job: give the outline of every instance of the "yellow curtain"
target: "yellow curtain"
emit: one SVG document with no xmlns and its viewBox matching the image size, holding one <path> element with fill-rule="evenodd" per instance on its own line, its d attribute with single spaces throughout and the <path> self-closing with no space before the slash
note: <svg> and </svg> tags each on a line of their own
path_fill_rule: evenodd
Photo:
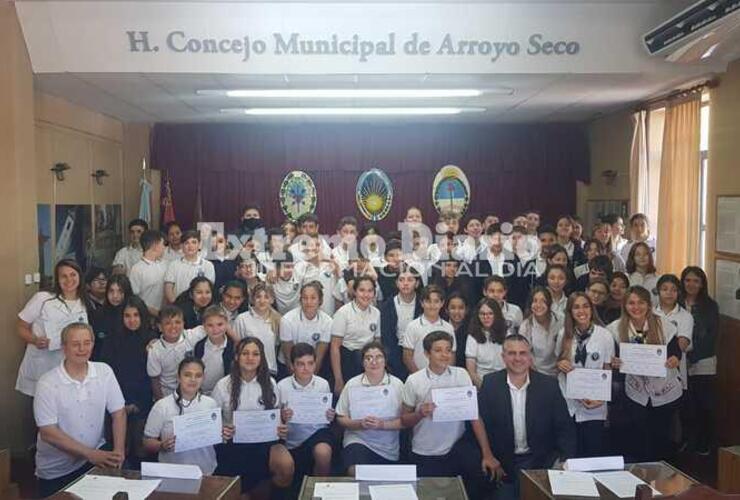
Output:
<svg viewBox="0 0 740 500">
<path fill-rule="evenodd" d="M 700 165 L 699 147 L 700 143 L 700 117 L 701 97 L 698 93 L 679 102 L 669 104 L 666 109 L 662 153 L 658 213 L 657 266 L 660 273 L 670 273 L 679 274 L 685 266 L 696 264 L 699 244 L 699 199 Z"/>
</svg>

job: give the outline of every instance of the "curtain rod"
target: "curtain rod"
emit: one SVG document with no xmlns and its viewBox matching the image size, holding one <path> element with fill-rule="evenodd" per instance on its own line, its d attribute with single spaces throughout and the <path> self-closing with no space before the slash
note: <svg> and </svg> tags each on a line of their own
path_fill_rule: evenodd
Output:
<svg viewBox="0 0 740 500">
<path fill-rule="evenodd" d="M 702 92 L 706 89 L 716 88 L 719 84 L 719 78 L 714 78 L 688 88 L 674 91 L 673 91 L 663 96 L 649 100 L 640 104 L 636 110 L 637 111 L 641 111 L 648 110 L 666 102 L 680 98 L 686 97 L 697 92 Z"/>
</svg>

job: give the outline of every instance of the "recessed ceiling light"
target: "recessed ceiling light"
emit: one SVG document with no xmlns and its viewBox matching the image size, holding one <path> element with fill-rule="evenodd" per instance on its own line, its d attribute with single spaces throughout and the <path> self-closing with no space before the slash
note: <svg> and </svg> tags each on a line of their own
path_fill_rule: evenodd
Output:
<svg viewBox="0 0 740 500">
<path fill-rule="evenodd" d="M 353 115 L 375 116 L 380 115 L 452 115 L 471 112 L 484 112 L 485 108 L 438 107 L 322 107 L 318 108 L 304 107 L 276 107 L 274 108 L 232 108 L 222 109 L 221 112 L 227 114 L 237 114 L 267 116 L 317 116 L 342 115 L 346 116 Z"/>
<path fill-rule="evenodd" d="M 506 88 L 495 88 L 486 90 L 472 89 L 245 89 L 223 90 L 196 90 L 197 95 L 212 96 L 224 96 L 238 98 L 272 98 L 325 99 L 368 99 L 391 98 L 442 98 L 465 97 L 475 97 L 487 94 L 511 95 L 514 89 Z"/>
</svg>

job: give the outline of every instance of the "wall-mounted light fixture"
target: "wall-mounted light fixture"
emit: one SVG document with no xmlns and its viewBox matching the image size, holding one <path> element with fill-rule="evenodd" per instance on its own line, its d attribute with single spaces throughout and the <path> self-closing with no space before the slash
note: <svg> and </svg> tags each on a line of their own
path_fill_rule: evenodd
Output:
<svg viewBox="0 0 740 500">
<path fill-rule="evenodd" d="M 59 163 L 55 163 L 53 167 L 50 170 L 55 174 L 57 181 L 64 181 L 65 179 L 64 172 L 72 168 L 66 163 L 61 162 Z"/>
<path fill-rule="evenodd" d="M 97 184 L 102 186 L 103 184 L 103 178 L 109 176 L 109 175 L 106 170 L 100 169 L 99 169 L 90 175 L 94 177 Z"/>
<path fill-rule="evenodd" d="M 612 169 L 608 170 L 602 171 L 601 175 L 604 179 L 605 184 L 609 186 L 613 186 L 614 185 L 619 174 L 616 170 L 610 170 Z"/>
</svg>

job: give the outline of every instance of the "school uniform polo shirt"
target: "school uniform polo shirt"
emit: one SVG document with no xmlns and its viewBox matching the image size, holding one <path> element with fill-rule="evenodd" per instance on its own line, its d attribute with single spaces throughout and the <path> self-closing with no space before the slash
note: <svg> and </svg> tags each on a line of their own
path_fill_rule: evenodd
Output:
<svg viewBox="0 0 740 500">
<path fill-rule="evenodd" d="M 659 304 L 659 297 L 657 287 L 657 283 L 659 278 L 656 274 L 652 273 L 644 275 L 636 271 L 629 275 L 630 286 L 641 286 L 649 291 L 653 308 Z"/>
<path fill-rule="evenodd" d="M 486 250 L 486 259 L 488 262 L 491 269 L 491 275 L 503 277 L 507 276 L 505 272 L 511 272 L 505 269 L 504 265 L 506 261 L 506 253 L 502 250 L 498 255 L 494 255 L 490 250 Z"/>
<path fill-rule="evenodd" d="M 511 335 L 517 333 L 523 320 L 523 315 L 521 309 L 517 305 L 505 302 L 501 308 L 507 327 L 507 335 Z"/>
<path fill-rule="evenodd" d="M 390 461 L 397 461 L 399 457 L 399 430 L 372 429 L 350 430 L 345 428 L 343 446 L 346 447 L 352 444 L 360 444 L 368 448 L 375 453 Z M 346 384 L 337 402 L 336 411 L 337 415 L 352 418 L 352 409 L 350 403 L 350 392 L 353 388 L 371 385 L 364 373 L 350 379 Z M 387 373 L 379 385 L 388 386 L 390 392 L 389 395 L 397 406 L 397 416 L 400 417 L 402 405 L 403 382 L 394 376 Z"/>
<path fill-rule="evenodd" d="M 147 373 L 149 377 L 160 377 L 160 382 L 164 396 L 174 393 L 177 386 L 177 371 L 179 363 L 184 359 L 187 353 L 192 351 L 197 343 L 206 336 L 205 329 L 201 326 L 194 329 L 188 330 L 184 330 L 177 342 L 172 343 L 165 341 L 162 337 L 154 342 L 148 351 L 147 364 Z"/>
<path fill-rule="evenodd" d="M 38 382 L 36 393 L 34 399 L 34 416 L 37 427 L 55 425 L 69 437 L 89 448 L 98 448 L 105 443 L 104 426 L 106 412 L 113 413 L 124 408 L 125 401 L 112 369 L 106 363 L 88 362 L 87 373 L 83 381 L 75 380 L 68 374 L 63 362 L 54 369 L 43 375 Z M 74 472 L 87 462 L 85 458 L 72 455 L 46 442 L 39 433 L 37 439 L 36 466 L 36 474 L 39 478 L 49 480 L 58 478 Z"/>
<path fill-rule="evenodd" d="M 330 315 L 335 314 L 335 299 L 341 301 L 346 290 L 346 285 L 344 280 L 339 280 L 335 274 L 333 268 L 329 263 L 323 262 L 317 265 L 307 261 L 301 261 L 295 263 L 294 270 L 294 278 L 302 285 L 312 281 L 318 281 L 323 286 L 323 301 L 321 307 L 323 311 Z"/>
<path fill-rule="evenodd" d="M 674 309 L 666 314 L 659 305 L 654 308 L 655 314 L 671 324 L 676 328 L 678 336 L 686 338 L 690 342 L 688 351 L 692 349 L 691 344 L 693 337 L 694 320 L 692 315 L 684 308 L 677 304 Z M 679 370 L 682 380 L 683 389 L 687 391 L 688 385 L 687 356 L 685 352 L 680 361 Z"/>
<path fill-rule="evenodd" d="M 489 333 L 485 331 L 486 342 L 481 344 L 473 337 L 469 335 L 467 339 L 465 357 L 476 361 L 476 373 L 481 380 L 485 375 L 506 368 L 502 356 L 502 344 L 491 342 Z"/>
<path fill-rule="evenodd" d="M 273 326 L 271 321 L 260 316 L 251 309 L 239 315 L 233 328 L 242 339 L 249 336 L 258 338 L 263 344 L 265 355 L 269 369 L 273 374 L 277 374 L 277 356 L 278 332 L 273 331 Z"/>
<path fill-rule="evenodd" d="M 209 410 L 221 412 L 219 405 L 211 397 L 204 395 L 198 396 L 191 401 L 181 399 L 180 404 L 182 408 L 182 413 L 173 394 L 157 401 L 149 413 L 144 430 L 144 436 L 148 438 L 162 440 L 168 439 L 174 435 L 174 429 L 173 418 L 181 414 L 189 414 Z M 217 464 L 216 452 L 214 446 L 205 446 L 205 447 L 179 452 L 159 450 L 158 461 L 162 463 L 183 464 L 195 465 L 199 466 L 203 473 L 209 475 L 215 471 Z"/>
<path fill-rule="evenodd" d="M 204 350 L 202 360 L 205 366 L 204 375 L 201 389 L 203 393 L 209 395 L 212 391 L 216 384 L 224 375 L 224 370 L 223 353 L 226 347 L 227 343 L 225 336 L 221 345 L 217 345 L 211 342 L 210 338 L 205 341 L 204 346 Z"/>
<path fill-rule="evenodd" d="M 424 338 L 430 333 L 436 331 L 444 331 L 451 335 L 453 342 L 453 352 L 457 349 L 454 330 L 451 324 L 439 317 L 436 321 L 429 321 L 423 314 L 419 317 L 409 323 L 401 340 L 400 345 L 405 349 L 413 350 L 413 356 L 414 362 L 419 370 L 426 368 L 428 364 L 428 360 L 424 353 L 423 342 Z"/>
<path fill-rule="evenodd" d="M 551 312 L 551 318 L 549 328 L 546 328 L 532 317 L 524 321 L 520 327 L 519 333 L 527 338 L 530 343 L 533 359 L 533 365 L 536 371 L 551 376 L 556 376 L 558 373 L 556 365 L 559 351 L 556 347 L 557 335 L 563 325 L 563 320 L 557 315 Z"/>
<path fill-rule="evenodd" d="M 129 275 L 133 293 L 141 298 L 145 303 L 149 307 L 157 310 L 161 309 L 164 298 L 164 282 L 168 264 L 162 260 L 151 261 L 143 257 L 132 268 Z"/>
<path fill-rule="evenodd" d="M 275 296 L 275 304 L 276 308 L 282 315 L 300 306 L 300 292 L 301 284 L 294 276 L 287 280 L 280 278 L 272 285 L 272 289 Z"/>
<path fill-rule="evenodd" d="M 565 311 L 567 306 L 567 302 L 568 298 L 564 291 L 562 295 L 558 300 L 553 297 L 553 299 L 551 307 L 551 311 L 560 317 L 565 317 Z"/>
<path fill-rule="evenodd" d="M 416 296 L 408 303 L 401 299 L 400 295 L 396 295 L 393 300 L 398 320 L 397 321 L 397 330 L 396 330 L 399 342 L 402 340 L 405 331 L 408 325 L 414 318 L 416 307 Z"/>
<path fill-rule="evenodd" d="M 280 400 L 287 408 L 291 408 L 291 403 L 292 399 L 296 393 L 305 392 L 328 393 L 327 397 L 331 399 L 331 391 L 328 382 L 324 378 L 314 375 L 311 380 L 306 386 L 302 385 L 292 376 L 285 378 L 278 383 L 278 390 L 280 394 Z M 296 424 L 288 422 L 288 436 L 286 440 L 286 448 L 291 449 L 299 447 L 318 430 L 328 427 L 328 424 Z"/>
<path fill-rule="evenodd" d="M 329 344 L 331 338 L 331 334 L 332 318 L 327 314 L 319 310 L 314 318 L 310 319 L 306 317 L 301 308 L 297 308 L 287 313 L 281 318 L 280 327 L 280 339 L 282 342 L 303 343 L 309 344 L 315 348 L 321 342 Z"/>
<path fill-rule="evenodd" d="M 567 356 L 574 368 L 604 369 L 604 364 L 610 362 L 615 353 L 614 343 L 611 333 L 603 327 L 593 324 L 593 330 L 588 339 L 584 341 L 586 352 L 585 363 L 575 363 L 575 357 L 578 346 L 578 338 L 575 334 L 570 351 Z M 566 398 L 567 382 L 567 375 L 559 372 L 558 379 L 561 391 L 566 401 L 571 417 L 575 417 L 577 423 L 595 420 L 607 420 L 607 404 L 605 403 L 596 408 L 588 409 L 578 400 Z M 564 335 L 564 328 L 558 334 L 556 345 L 556 352 L 561 353 Z"/>
<path fill-rule="evenodd" d="M 262 402 L 262 389 L 258 381 L 256 375 L 252 380 L 248 381 L 241 380 L 241 388 L 239 402 L 237 407 L 237 411 L 257 411 L 266 409 Z M 219 380 L 210 396 L 221 406 L 226 423 L 233 423 L 233 413 L 231 403 L 231 383 L 230 374 Z M 270 380 L 276 397 L 276 401 L 273 408 L 279 408 L 281 404 L 280 394 L 275 380 L 271 376 Z"/>
<path fill-rule="evenodd" d="M 432 390 L 439 388 L 464 387 L 473 385 L 470 377 L 465 369 L 454 366 L 449 366 L 441 374 L 437 374 L 426 368 L 409 375 L 403 389 L 403 404 L 417 412 L 422 403 L 432 402 Z M 413 453 L 424 456 L 439 456 L 446 455 L 463 435 L 465 430 L 465 422 L 433 422 L 433 417 L 429 416 L 421 419 L 413 428 L 412 449 Z M 477 391 L 473 390 L 473 397 L 477 397 Z"/>
<path fill-rule="evenodd" d="M 165 275 L 164 283 L 170 283 L 174 284 L 175 295 L 178 296 L 183 292 L 189 289 L 190 283 L 194 278 L 203 276 L 209 279 L 211 283 L 215 283 L 215 269 L 212 263 L 198 255 L 198 258 L 194 261 L 186 260 L 183 256 L 181 259 L 170 262 Z"/>
<path fill-rule="evenodd" d="M 112 265 L 113 267 L 120 266 L 124 268 L 126 276 L 128 275 L 133 267 L 143 256 L 143 252 L 141 248 L 127 246 L 118 250 L 114 258 Z"/>
<path fill-rule="evenodd" d="M 178 250 L 173 250 L 171 247 L 167 246 L 164 253 L 162 260 L 168 263 L 172 261 L 178 260 L 183 257 L 182 249 Z"/>
<path fill-rule="evenodd" d="M 334 316 L 332 323 L 331 332 L 332 337 L 338 337 L 342 339 L 342 346 L 349 350 L 354 351 L 361 349 L 364 345 L 376 338 L 380 338 L 380 312 L 376 307 L 369 305 L 364 311 L 355 303 L 357 302 L 353 301 L 338 309 Z"/>
</svg>

